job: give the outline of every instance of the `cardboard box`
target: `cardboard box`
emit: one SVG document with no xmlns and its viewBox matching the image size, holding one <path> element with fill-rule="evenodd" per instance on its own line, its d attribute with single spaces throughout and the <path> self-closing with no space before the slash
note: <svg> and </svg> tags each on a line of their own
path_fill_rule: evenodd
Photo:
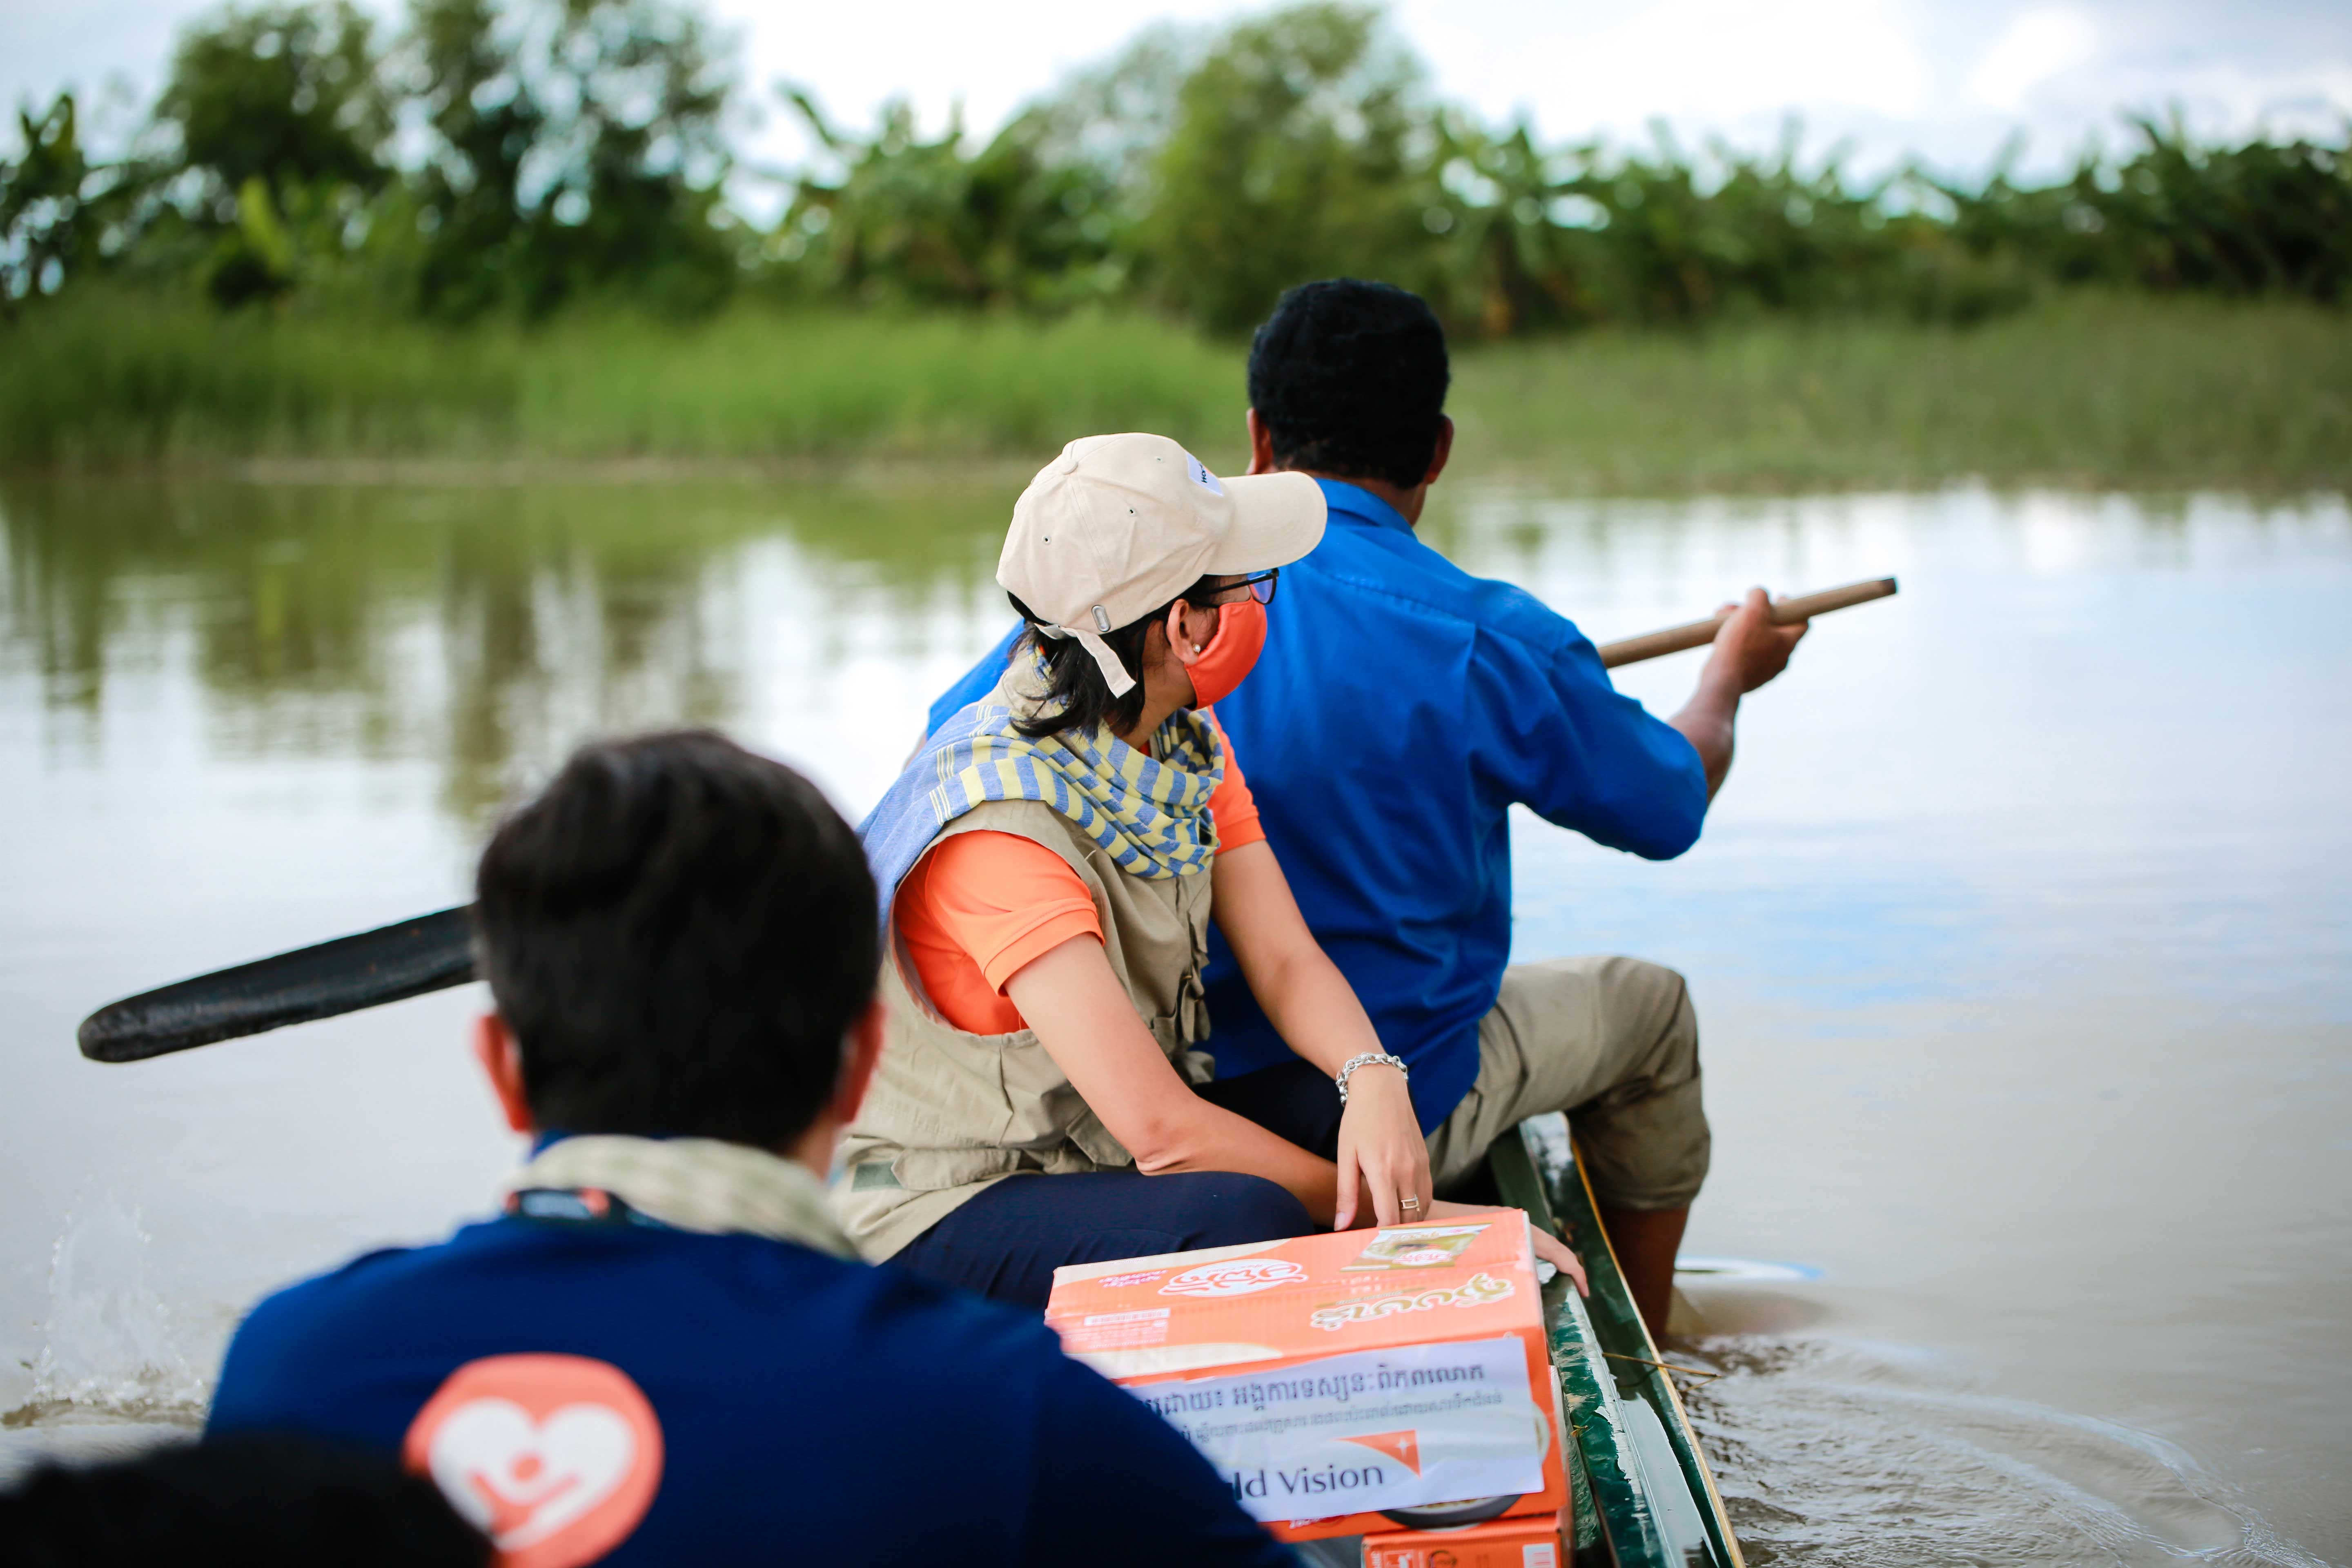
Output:
<svg viewBox="0 0 2352 1568">
<path fill-rule="evenodd" d="M 1406 1531 L 1366 1536 L 1363 1544 L 1363 1568 L 1570 1568 L 1559 1518 L 1553 1516 L 1501 1519 L 1456 1530 Z"/>
<path fill-rule="evenodd" d="M 1283 1539 L 1302 1540 L 1436 1524 L 1449 1512 L 1557 1515 L 1566 1500 L 1557 1399 L 1526 1221 L 1517 1210 L 1494 1209 L 1448 1220 L 1059 1268 L 1045 1316 L 1069 1352 L 1135 1392 L 1187 1436 L 1226 1478 L 1242 1507 Z M 1484 1509 L 1463 1510 L 1471 1499 L 1493 1499 Z"/>
</svg>

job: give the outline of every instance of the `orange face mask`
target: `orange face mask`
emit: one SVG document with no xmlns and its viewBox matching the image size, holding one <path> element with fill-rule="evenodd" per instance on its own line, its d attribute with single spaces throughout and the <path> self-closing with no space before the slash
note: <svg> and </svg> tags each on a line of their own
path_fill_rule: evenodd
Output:
<svg viewBox="0 0 2352 1568">
<path fill-rule="evenodd" d="M 1219 628 L 1190 669 L 1196 709 L 1209 707 L 1235 689 L 1257 661 L 1268 634 L 1265 609 L 1254 597 L 1221 605 Z"/>
</svg>

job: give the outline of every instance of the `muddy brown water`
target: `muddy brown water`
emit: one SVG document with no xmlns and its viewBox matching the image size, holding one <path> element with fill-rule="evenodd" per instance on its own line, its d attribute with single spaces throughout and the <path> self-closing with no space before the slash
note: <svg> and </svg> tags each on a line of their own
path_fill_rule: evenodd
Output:
<svg viewBox="0 0 2352 1568">
<path fill-rule="evenodd" d="M 1755 1563 L 2345 1563 L 2352 1544 L 2352 515 L 2342 500 L 1943 492 L 1763 500 L 1599 501 L 1493 480 L 1443 490 L 1428 533 L 1470 569 L 1518 581 L 1603 639 L 1690 617 L 1750 581 L 1799 589 L 1895 572 L 1903 596 L 1822 621 L 1790 676 L 1746 710 L 1736 770 L 1698 849 L 1669 866 L 1633 862 L 1523 818 L 1516 831 L 1519 956 L 1627 950 L 1684 968 L 1701 1004 L 1717 1163 L 1690 1234 L 1691 1254 L 1783 1267 L 1688 1276 L 1718 1377 L 1692 1402 Z M 226 1335 L 259 1292 L 369 1246 L 433 1236 L 482 1207 L 516 1151 L 467 1065 L 471 988 L 131 1068 L 80 1062 L 71 1029 L 91 1005 L 135 989 L 458 900 L 484 824 L 583 736 L 683 721 L 718 722 L 815 774 L 853 815 L 877 798 L 939 690 L 1006 622 L 987 576 L 1014 483 L 307 484 L 0 482 L 0 1471 L 44 1452 L 118 1448 L 195 1422 Z M 1696 670 L 1693 655 L 1622 672 L 1623 687 L 1670 710 Z"/>
</svg>

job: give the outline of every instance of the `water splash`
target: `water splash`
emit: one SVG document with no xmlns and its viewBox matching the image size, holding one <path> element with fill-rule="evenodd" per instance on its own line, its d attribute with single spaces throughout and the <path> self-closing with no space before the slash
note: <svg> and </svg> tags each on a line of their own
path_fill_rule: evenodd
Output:
<svg viewBox="0 0 2352 1568">
<path fill-rule="evenodd" d="M 24 1405 L 0 1415 L 0 1425 L 14 1427 L 89 1419 L 194 1426 L 202 1422 L 206 1386 L 174 1344 L 170 1306 L 148 1279 L 149 1237 L 138 1211 L 108 1195 L 70 1217 L 52 1253 L 44 1342 L 32 1365 L 33 1384 Z"/>
<path fill-rule="evenodd" d="M 1725 1334 L 1697 1341 L 1689 1349 L 1724 1373 L 1686 1397 L 1749 1563 L 1801 1563 L 1811 1568 L 1947 1568 L 1953 1564 L 2151 1565 L 2183 1563 L 2324 1568 L 2277 1535 L 2189 1455 L 2164 1440 L 2108 1422 L 1971 1391 L 1931 1355 L 1899 1348 L 1830 1338 Z"/>
</svg>

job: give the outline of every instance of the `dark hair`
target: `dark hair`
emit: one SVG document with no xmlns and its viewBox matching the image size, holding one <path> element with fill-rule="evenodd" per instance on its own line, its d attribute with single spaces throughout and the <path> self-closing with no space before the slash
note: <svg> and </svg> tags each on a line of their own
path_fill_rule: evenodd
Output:
<svg viewBox="0 0 2352 1568">
<path fill-rule="evenodd" d="M 1444 329 L 1422 298 L 1391 285 L 1346 278 L 1303 284 L 1286 292 L 1254 338 L 1246 375 L 1249 401 L 1270 433 L 1275 458 L 1285 468 L 1314 470 L 1340 478 L 1376 479 L 1410 489 L 1423 480 L 1435 454 L 1450 374 Z"/>
<path fill-rule="evenodd" d="M 1146 697 L 1143 682 L 1145 648 L 1150 626 L 1163 620 L 1178 601 L 1205 606 L 1221 590 L 1212 575 L 1203 575 L 1173 599 L 1129 624 L 1100 636 L 1136 682 L 1124 695 L 1114 698 L 1093 656 L 1074 637 L 1047 637 L 1038 629 L 1045 622 L 1010 592 L 1006 598 L 1028 627 L 1010 651 L 1010 660 L 1019 660 L 1042 648 L 1047 670 L 1047 695 L 1034 716 L 1013 718 L 1013 729 L 1034 741 L 1071 730 L 1088 731 L 1105 721 L 1116 731 L 1129 729 L 1139 721 Z"/>
<path fill-rule="evenodd" d="M 491 1560 L 491 1542 L 455 1512 L 430 1479 L 406 1474 L 390 1455 L 289 1436 L 236 1436 L 163 1446 L 128 1458 L 78 1468 L 46 1462 L 0 1495 L 0 1568 L 152 1568 L 164 1563 L 244 1568 L 310 1568 L 324 1563 L 356 1568 L 481 1568 Z"/>
<path fill-rule="evenodd" d="M 582 747 L 546 790 L 501 825 L 479 860 L 474 916 L 482 973 L 520 1048 L 524 1086 L 535 1121 L 544 1130 L 709 1137 L 779 1150 L 808 1127 L 837 1088 L 845 1034 L 874 994 L 880 955 L 876 889 L 856 836 L 813 784 L 789 767 L 754 755 L 715 731 L 667 732 Z"/>
</svg>

